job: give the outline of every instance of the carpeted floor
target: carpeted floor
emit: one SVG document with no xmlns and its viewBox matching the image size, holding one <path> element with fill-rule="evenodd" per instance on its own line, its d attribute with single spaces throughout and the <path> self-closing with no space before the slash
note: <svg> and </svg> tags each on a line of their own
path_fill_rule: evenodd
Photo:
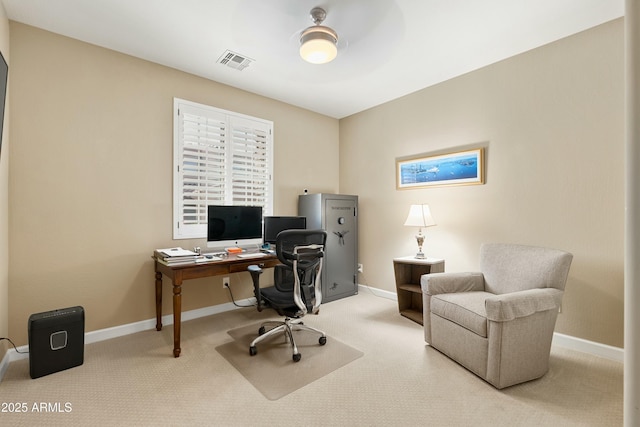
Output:
<svg viewBox="0 0 640 427">
<path fill-rule="evenodd" d="M 363 356 L 276 400 L 269 400 L 225 359 L 215 348 L 233 340 L 228 331 L 274 316 L 269 310 L 259 313 L 249 308 L 184 322 L 182 330 L 182 356 L 176 360 L 172 356 L 172 327 L 159 332 L 152 330 L 86 345 L 84 365 L 34 380 L 29 379 L 28 359 L 11 363 L 0 386 L 0 402 L 9 410 L 8 403 L 24 404 L 25 412 L 0 412 L 0 424 L 10 426 L 128 426 L 185 425 L 212 426 L 301 424 L 311 426 L 389 426 L 412 425 L 447 426 L 622 426 L 623 402 L 623 365 L 619 363 L 560 348 L 552 348 L 550 372 L 541 379 L 498 391 L 424 343 L 421 326 L 400 316 L 395 301 L 377 297 L 365 290 L 358 295 L 322 305 L 320 316 L 309 317 L 306 323 L 324 330 L 328 336 L 363 352 Z"/>
</svg>

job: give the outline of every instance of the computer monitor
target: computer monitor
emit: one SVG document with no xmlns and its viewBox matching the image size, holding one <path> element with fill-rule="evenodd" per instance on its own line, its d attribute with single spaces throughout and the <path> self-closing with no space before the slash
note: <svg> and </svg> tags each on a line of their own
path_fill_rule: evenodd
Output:
<svg viewBox="0 0 640 427">
<path fill-rule="evenodd" d="M 283 230 L 294 229 L 306 229 L 306 217 L 302 216 L 264 216 L 264 244 L 275 244 L 277 235 Z"/>
<path fill-rule="evenodd" d="M 262 242 L 262 207 L 258 206 L 243 206 L 209 205 L 207 215 L 207 247 L 216 248 L 249 246 L 250 245 L 260 245 Z"/>
</svg>

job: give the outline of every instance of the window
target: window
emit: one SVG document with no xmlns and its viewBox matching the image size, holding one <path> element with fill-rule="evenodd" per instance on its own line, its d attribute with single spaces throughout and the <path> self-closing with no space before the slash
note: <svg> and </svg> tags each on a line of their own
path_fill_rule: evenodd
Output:
<svg viewBox="0 0 640 427">
<path fill-rule="evenodd" d="M 265 215 L 272 214 L 273 198 L 272 172 L 273 168 L 273 122 L 174 98 L 174 239 L 206 238 L 207 205 L 214 204 L 231 205 L 262 206 Z"/>
</svg>

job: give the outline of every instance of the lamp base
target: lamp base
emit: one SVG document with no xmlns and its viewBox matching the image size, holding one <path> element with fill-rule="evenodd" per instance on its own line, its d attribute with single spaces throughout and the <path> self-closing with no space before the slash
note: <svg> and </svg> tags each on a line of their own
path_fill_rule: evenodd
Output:
<svg viewBox="0 0 640 427">
<path fill-rule="evenodd" d="M 418 247 L 418 251 L 415 257 L 417 259 L 423 259 L 426 257 L 425 256 L 422 250 L 423 245 L 424 241 L 424 236 L 421 231 L 421 229 L 419 229 L 419 233 L 415 236 L 417 241 Z"/>
</svg>

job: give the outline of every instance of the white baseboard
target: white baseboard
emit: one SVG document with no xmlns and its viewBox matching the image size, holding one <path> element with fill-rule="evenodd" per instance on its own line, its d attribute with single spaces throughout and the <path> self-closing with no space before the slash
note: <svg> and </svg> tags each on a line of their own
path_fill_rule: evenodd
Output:
<svg viewBox="0 0 640 427">
<path fill-rule="evenodd" d="M 558 333 L 554 333 L 552 345 L 574 350 L 623 363 L 624 357 L 624 349 L 594 342 Z M 104 329 L 89 332 L 85 334 L 85 344 L 94 343 L 155 328 L 156 318 L 146 320 Z M 232 303 L 226 303 L 188 311 L 182 313 L 182 320 L 186 321 L 233 310 L 239 308 Z M 28 358 L 28 353 L 19 353 L 11 347 L 5 354 L 0 364 L 0 380 L 1 382 L 10 363 L 14 361 Z M 396 293 L 366 286 L 359 284 L 359 292 L 369 292 L 376 296 L 392 300 L 397 300 Z M 163 326 L 173 325 L 173 315 L 169 314 L 162 317 Z M 240 306 L 255 304 L 255 298 L 249 298 L 237 302 Z M 19 352 L 28 352 L 28 345 L 18 347 Z"/>
<path fill-rule="evenodd" d="M 123 336 L 155 328 L 156 324 L 156 318 L 146 320 L 85 333 L 85 344 L 89 344 Z M 226 303 L 188 311 L 182 313 L 182 322 L 229 311 L 239 308 L 232 303 Z M 0 364 L 0 382 L 1 382 L 8 367 L 11 362 L 28 358 L 28 346 L 24 345 L 16 348 L 19 352 L 12 348 L 6 352 Z M 169 314 L 162 316 L 162 326 L 173 325 L 173 315 Z M 242 300 L 236 302 L 240 305 L 254 305 L 256 301 L 254 297 Z"/>
<path fill-rule="evenodd" d="M 0 382 L 1 382 L 8 368 L 9 364 L 11 360 L 10 350 L 8 350 L 5 354 L 3 358 L 0 362 Z"/>
<path fill-rule="evenodd" d="M 605 358 L 622 363 L 624 362 L 624 349 L 603 344 L 555 332 L 554 333 L 552 346 L 562 347 Z"/>
<path fill-rule="evenodd" d="M 392 292 L 376 288 L 373 288 L 366 285 L 359 284 L 359 292 L 367 292 L 379 297 L 381 297 L 392 300 L 397 301 L 397 294 L 394 292 Z"/>
<path fill-rule="evenodd" d="M 156 318 L 146 320 L 124 325 L 93 331 L 89 332 L 85 334 L 85 344 L 88 344 L 152 329 L 156 327 Z M 233 310 L 239 308 L 232 303 L 226 303 L 193 310 L 182 313 L 181 320 L 186 321 L 208 316 Z M 162 316 L 162 322 L 163 326 L 169 325 L 173 325 L 173 314 L 170 314 Z M 240 305 L 254 305 L 256 300 L 252 297 L 244 300 L 236 301 Z"/>
</svg>

